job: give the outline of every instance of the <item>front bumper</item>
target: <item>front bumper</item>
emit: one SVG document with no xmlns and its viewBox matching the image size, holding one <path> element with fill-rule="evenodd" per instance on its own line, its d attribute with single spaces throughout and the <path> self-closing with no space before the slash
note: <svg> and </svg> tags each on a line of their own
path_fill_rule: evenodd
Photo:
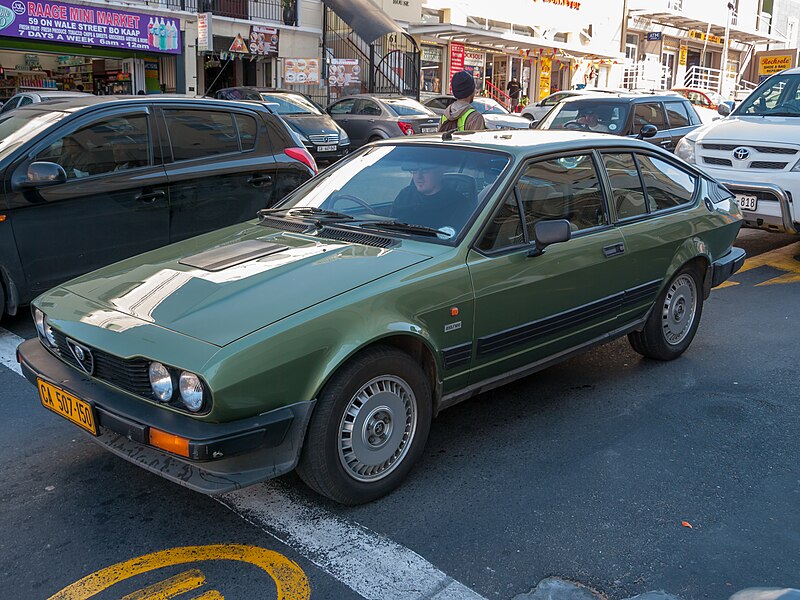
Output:
<svg viewBox="0 0 800 600">
<path fill-rule="evenodd" d="M 732 247 L 726 254 L 712 264 L 712 273 L 711 288 L 716 287 L 728 279 L 742 267 L 746 258 L 746 253 L 742 248 Z"/>
<path fill-rule="evenodd" d="M 203 493 L 215 495 L 241 488 L 287 473 L 296 467 L 314 401 L 301 402 L 264 413 L 255 417 L 227 423 L 210 423 L 160 408 L 91 378 L 64 363 L 46 350 L 38 339 L 31 339 L 20 345 L 17 352 L 23 375 L 33 384 L 40 378 L 90 403 L 94 409 L 99 435 L 86 434 L 93 440 L 118 456 L 176 483 Z M 190 440 L 188 459 L 148 445 L 150 427 Z"/>
<path fill-rule="evenodd" d="M 760 171 L 748 172 L 746 180 L 735 180 L 731 177 L 737 172 L 727 169 L 717 169 L 704 165 L 697 165 L 724 185 L 734 193 L 756 195 L 758 199 L 756 211 L 742 210 L 745 227 L 796 234 L 800 232 L 800 208 L 796 204 L 800 197 L 800 174 L 783 171 L 767 172 Z"/>
</svg>

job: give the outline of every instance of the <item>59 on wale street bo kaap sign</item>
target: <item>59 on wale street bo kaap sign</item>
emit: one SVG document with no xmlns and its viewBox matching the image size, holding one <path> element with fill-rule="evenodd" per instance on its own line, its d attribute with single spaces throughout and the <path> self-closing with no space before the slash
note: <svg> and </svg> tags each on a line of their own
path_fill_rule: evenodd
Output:
<svg viewBox="0 0 800 600">
<path fill-rule="evenodd" d="M 180 35 L 180 21 L 170 17 L 160 17 L 131 12 L 57 2 L 40 2 L 17 0 L 0 0 L 0 36 L 8 36 L 33 40 L 41 40 L 88 46 L 100 46 L 163 53 L 180 54 L 182 50 Z"/>
</svg>

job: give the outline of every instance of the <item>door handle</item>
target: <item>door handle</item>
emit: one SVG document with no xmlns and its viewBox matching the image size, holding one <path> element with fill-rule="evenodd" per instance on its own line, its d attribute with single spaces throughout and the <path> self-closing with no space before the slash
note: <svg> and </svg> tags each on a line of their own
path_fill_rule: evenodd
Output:
<svg viewBox="0 0 800 600">
<path fill-rule="evenodd" d="M 609 258 L 613 256 L 619 255 L 624 253 L 624 243 L 620 242 L 620 243 L 610 245 L 603 248 L 604 257 Z"/>
<path fill-rule="evenodd" d="M 149 204 L 161 199 L 165 198 L 166 194 L 163 190 L 161 190 L 150 192 L 143 192 L 134 198 L 140 202 L 144 203 Z"/>
<path fill-rule="evenodd" d="M 376 121 L 375 119 L 369 119 L 368 122 L 373 123 L 377 122 Z"/>
<path fill-rule="evenodd" d="M 254 187 L 258 187 L 262 185 L 267 184 L 272 182 L 272 175 L 253 175 L 247 179 L 247 182 Z"/>
<path fill-rule="evenodd" d="M 667 140 L 660 142 L 660 146 L 664 148 L 670 148 L 673 144 L 672 145 L 672 140 Z"/>
</svg>

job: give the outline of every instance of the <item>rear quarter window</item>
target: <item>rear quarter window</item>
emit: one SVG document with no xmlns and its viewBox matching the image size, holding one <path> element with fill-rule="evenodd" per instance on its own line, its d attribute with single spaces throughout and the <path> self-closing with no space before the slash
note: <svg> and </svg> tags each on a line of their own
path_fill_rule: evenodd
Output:
<svg viewBox="0 0 800 600">
<path fill-rule="evenodd" d="M 652 211 L 664 210 L 691 203 L 694 197 L 694 193 L 697 185 L 697 177 L 668 162 L 652 156 L 640 154 L 637 157 L 651 213 Z"/>
</svg>

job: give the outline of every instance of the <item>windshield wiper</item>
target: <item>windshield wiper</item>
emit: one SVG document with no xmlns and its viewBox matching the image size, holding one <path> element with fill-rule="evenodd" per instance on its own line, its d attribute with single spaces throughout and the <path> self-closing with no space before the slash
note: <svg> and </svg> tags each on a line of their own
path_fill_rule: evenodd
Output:
<svg viewBox="0 0 800 600">
<path fill-rule="evenodd" d="M 422 235 L 432 237 L 438 237 L 444 233 L 436 229 L 421 225 L 411 224 L 399 221 L 369 221 L 358 224 L 359 227 L 401 231 L 413 234 Z"/>
<path fill-rule="evenodd" d="M 293 215 L 308 216 L 316 218 L 331 219 L 350 221 L 354 220 L 353 216 L 343 213 L 315 207 L 291 207 L 287 208 L 263 209 L 258 213 L 259 215 L 268 214 L 284 213 L 288 215 Z"/>
</svg>

